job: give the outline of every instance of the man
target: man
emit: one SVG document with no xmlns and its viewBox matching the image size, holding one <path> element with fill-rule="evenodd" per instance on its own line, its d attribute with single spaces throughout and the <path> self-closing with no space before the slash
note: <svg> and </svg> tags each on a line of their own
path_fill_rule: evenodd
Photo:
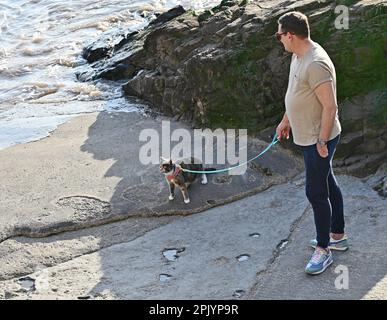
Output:
<svg viewBox="0 0 387 320">
<path fill-rule="evenodd" d="M 306 171 L 306 195 L 313 208 L 317 236 L 311 243 L 315 250 L 305 270 L 306 274 L 321 274 L 333 261 L 331 250 L 345 251 L 349 248 L 344 230 L 343 197 L 332 170 L 332 160 L 341 132 L 341 127 L 338 117 L 338 109 L 336 99 L 336 77 L 334 65 L 325 50 L 318 44 L 311 40 L 307 16 L 299 12 L 291 12 L 279 17 L 277 39 L 282 42 L 285 50 L 293 53 L 291 60 L 288 87 L 285 99 L 286 112 L 276 130 L 279 141 L 283 138 L 288 139 L 290 130 L 292 130 L 294 143 L 302 147 Z"/>
</svg>

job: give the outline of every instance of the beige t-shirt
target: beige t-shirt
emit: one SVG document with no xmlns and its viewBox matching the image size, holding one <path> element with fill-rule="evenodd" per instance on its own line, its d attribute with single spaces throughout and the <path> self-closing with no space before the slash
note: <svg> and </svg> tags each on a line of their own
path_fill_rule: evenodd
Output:
<svg viewBox="0 0 387 320">
<path fill-rule="evenodd" d="M 303 57 L 299 58 L 293 53 L 290 68 L 289 79 L 287 92 L 285 98 L 286 113 L 290 122 L 294 143 L 301 146 L 315 145 L 318 139 L 321 125 L 322 110 L 322 106 L 313 90 L 319 85 L 327 81 L 332 81 L 336 98 L 336 77 L 335 68 L 331 60 L 325 51 L 318 43 L 314 42 L 312 47 Z M 330 140 L 336 137 L 341 131 L 341 126 L 338 117 L 338 111 L 336 111 L 333 127 L 329 139 Z"/>
</svg>

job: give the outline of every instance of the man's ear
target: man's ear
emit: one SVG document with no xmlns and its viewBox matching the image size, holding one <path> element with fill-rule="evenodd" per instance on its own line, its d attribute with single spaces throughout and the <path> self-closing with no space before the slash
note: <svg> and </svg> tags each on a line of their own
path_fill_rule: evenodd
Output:
<svg viewBox="0 0 387 320">
<path fill-rule="evenodd" d="M 299 37 L 295 34 L 293 33 L 291 33 L 289 31 L 289 39 L 293 41 L 297 36 L 298 38 L 299 39 L 303 39 Z"/>
</svg>

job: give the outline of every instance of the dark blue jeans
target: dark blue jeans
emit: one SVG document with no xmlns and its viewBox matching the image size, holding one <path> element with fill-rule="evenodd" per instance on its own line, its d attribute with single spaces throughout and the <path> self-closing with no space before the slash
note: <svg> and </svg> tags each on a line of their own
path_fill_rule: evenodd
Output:
<svg viewBox="0 0 387 320">
<path fill-rule="evenodd" d="M 330 240 L 330 232 L 335 233 L 344 233 L 344 229 L 345 225 L 344 221 L 343 202 L 342 194 L 332 170 L 332 161 L 340 135 L 328 142 L 328 150 L 329 154 L 327 158 L 322 158 L 318 153 L 316 144 L 308 146 L 302 146 L 306 171 L 306 195 L 313 208 L 315 225 L 317 234 L 317 245 L 323 248 L 327 248 Z"/>
</svg>

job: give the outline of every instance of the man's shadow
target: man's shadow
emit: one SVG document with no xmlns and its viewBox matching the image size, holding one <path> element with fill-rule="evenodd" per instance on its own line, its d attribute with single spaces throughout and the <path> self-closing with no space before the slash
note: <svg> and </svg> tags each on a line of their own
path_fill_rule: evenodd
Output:
<svg viewBox="0 0 387 320">
<path fill-rule="evenodd" d="M 297 168 L 296 163 L 285 154 L 277 150 L 271 151 L 249 165 L 245 174 L 237 175 L 231 175 L 227 173 L 208 175 L 208 185 L 200 185 L 200 177 L 189 189 L 191 203 L 185 205 L 180 191 L 176 189 L 176 196 L 174 201 L 168 201 L 169 192 L 167 183 L 163 175 L 159 170 L 159 164 L 143 164 L 139 157 L 140 149 L 146 142 L 139 142 L 140 132 L 145 129 L 155 129 L 159 134 L 159 155 L 165 155 L 161 149 L 162 129 L 162 121 L 169 121 L 171 134 L 175 129 L 187 129 L 192 135 L 192 129 L 183 123 L 174 121 L 168 118 L 160 116 L 145 116 L 139 113 L 115 113 L 101 112 L 94 123 L 88 128 L 88 136 L 81 147 L 81 151 L 89 153 L 98 161 L 114 161 L 105 173 L 95 173 L 104 178 L 118 178 L 118 182 L 114 186 L 109 199 L 103 199 L 110 204 L 106 218 L 107 222 L 135 218 L 149 218 L 156 219 L 167 216 L 183 216 L 202 211 L 221 204 L 230 202 L 254 193 L 260 188 L 264 189 L 268 187 L 270 183 L 277 184 L 281 175 Z M 111 266 L 116 257 L 112 257 L 110 252 L 99 250 L 100 270 L 104 277 L 117 281 L 131 270 L 129 264 L 124 269 L 113 275 Z M 92 296 L 97 296 L 106 289 L 120 297 L 120 292 L 111 287 L 107 288 L 107 283 L 100 282 L 88 293 Z M 247 159 L 251 158 L 266 147 L 268 143 L 262 142 L 247 146 Z M 214 151 L 213 156 L 215 165 L 205 164 L 206 167 L 224 168 L 231 164 L 217 164 L 217 139 L 212 146 Z M 141 263 L 138 259 L 146 259 L 146 254 L 141 258 L 136 251 L 136 259 L 130 261 L 134 266 Z M 110 240 L 101 235 L 100 243 L 103 248 Z M 191 139 L 191 150 L 194 150 L 194 139 Z M 175 146 L 178 142 L 171 142 L 171 150 Z M 155 248 L 149 248 L 147 255 Z M 235 150 L 240 148 L 236 142 Z M 158 246 L 165 245 L 161 241 Z M 126 263 L 116 261 L 120 265 Z M 153 279 L 157 279 L 157 275 L 153 275 Z M 132 232 L 130 229 L 122 232 Z M 111 182 L 107 183 L 112 187 Z"/>
</svg>

